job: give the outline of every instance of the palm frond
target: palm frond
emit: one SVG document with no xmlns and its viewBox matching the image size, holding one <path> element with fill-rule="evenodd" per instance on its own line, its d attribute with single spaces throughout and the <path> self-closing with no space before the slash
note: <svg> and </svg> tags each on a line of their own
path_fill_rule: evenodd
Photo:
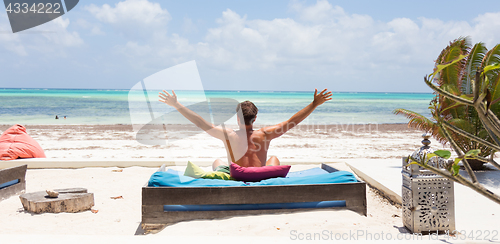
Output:
<svg viewBox="0 0 500 244">
<path fill-rule="evenodd" d="M 470 48 L 470 43 L 469 38 L 461 37 L 451 42 L 445 49 L 444 48 L 438 57 L 435 62 L 435 66 L 434 71 L 436 71 L 436 67 L 441 64 L 447 63 L 463 54 L 466 54 Z M 465 60 L 463 60 L 457 63 L 456 63 L 451 66 L 446 68 L 439 73 L 439 77 L 434 81 L 439 85 L 441 85 L 452 82 L 451 83 L 457 84 L 461 81 L 455 80 L 448 80 L 453 77 L 446 74 L 458 73 L 460 68 L 465 65 Z"/>
<path fill-rule="evenodd" d="M 488 77 L 490 80 L 491 88 L 490 86 L 490 91 L 492 95 L 492 100 L 496 100 L 496 99 L 500 98 L 500 73 L 499 71 L 495 71 L 493 72 L 489 72 Z M 489 65 L 496 63 L 500 63 L 500 44 L 498 44 L 485 55 L 482 65 L 483 68 Z"/>
<path fill-rule="evenodd" d="M 496 63 L 500 63 L 500 44 L 497 45 L 489 51 L 487 53 L 484 58 L 483 64 L 482 67 L 487 67 L 485 66 L 490 65 Z"/>
<path fill-rule="evenodd" d="M 444 112 L 443 115 L 445 116 L 451 114 L 456 114 L 456 111 L 453 109 L 446 110 L 451 106 L 454 105 L 456 102 L 442 95 L 438 95 L 438 103 L 440 106 L 440 112 Z M 440 88 L 454 95 L 459 96 L 460 96 L 460 88 L 453 84 L 444 84 L 440 86 Z"/>
<path fill-rule="evenodd" d="M 420 114 L 410 110 L 404 109 L 396 109 L 392 112 L 397 115 L 402 115 L 409 119 L 408 126 L 409 128 L 413 128 L 426 132 L 430 133 L 433 137 L 441 143 L 444 144 L 447 142 L 444 136 L 435 122 Z"/>
<path fill-rule="evenodd" d="M 443 59 L 447 54 L 449 52 L 449 48 L 454 47 L 459 47 L 464 51 L 462 52 L 466 53 L 470 47 L 470 42 L 469 38 L 465 37 L 460 37 L 456 39 L 452 41 L 451 41 L 447 47 L 443 49 L 437 58 L 435 62 L 438 63 L 443 63 Z"/>
<path fill-rule="evenodd" d="M 470 48 L 470 42 L 469 38 L 465 37 L 460 37 L 452 42 L 443 50 L 436 61 L 436 65 L 447 63 L 457 58 L 461 55 L 465 55 L 469 52 Z M 438 82 L 437 80 L 438 85 L 449 84 L 459 87 L 461 86 L 461 78 L 466 62 L 465 58 L 461 60 L 461 61 L 447 67 L 440 72 Z"/>
<path fill-rule="evenodd" d="M 458 128 L 469 133 L 474 133 L 474 128 L 472 124 L 471 124 L 469 120 L 461 118 L 455 118 L 448 121 L 451 125 L 453 125 Z"/>
<path fill-rule="evenodd" d="M 464 70 L 466 60 L 461 60 L 461 61 L 447 67 L 441 72 L 442 84 L 442 85 L 446 84 L 451 85 L 458 87 L 462 86 L 461 85 L 461 82 L 460 77 L 462 76 L 463 68 Z M 464 53 L 461 47 L 451 47 L 447 56 L 444 57 L 443 61 L 445 62 L 449 62 L 457 58 L 461 55 L 465 54 L 467 53 Z"/>
<path fill-rule="evenodd" d="M 472 84 L 471 80 L 474 79 L 475 74 L 478 68 L 479 67 L 480 67 L 487 52 L 487 48 L 486 48 L 485 44 L 480 42 L 480 43 L 475 44 L 474 46 L 469 53 L 469 55 L 467 59 L 466 68 L 465 72 L 461 75 L 463 75 L 462 80 L 462 86 L 461 86 L 463 94 L 471 94 L 472 92 Z"/>
</svg>

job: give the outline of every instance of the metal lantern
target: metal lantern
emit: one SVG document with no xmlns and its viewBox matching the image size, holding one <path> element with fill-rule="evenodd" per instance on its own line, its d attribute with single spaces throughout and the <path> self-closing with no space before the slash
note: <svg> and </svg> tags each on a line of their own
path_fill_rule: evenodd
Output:
<svg viewBox="0 0 500 244">
<path fill-rule="evenodd" d="M 452 181 L 415 164 L 410 165 L 411 161 L 406 162 L 406 158 L 403 158 L 402 176 L 403 224 L 407 228 L 413 233 L 451 231 L 455 230 L 454 197 L 454 185 Z M 425 154 L 435 152 L 429 147 L 430 143 L 429 139 L 431 135 L 426 133 L 422 135 L 424 139 L 422 142 L 423 146 L 412 154 L 412 158 L 419 160 L 423 158 Z M 428 164 L 445 171 L 446 160 L 439 157 L 434 157 L 429 160 Z"/>
</svg>

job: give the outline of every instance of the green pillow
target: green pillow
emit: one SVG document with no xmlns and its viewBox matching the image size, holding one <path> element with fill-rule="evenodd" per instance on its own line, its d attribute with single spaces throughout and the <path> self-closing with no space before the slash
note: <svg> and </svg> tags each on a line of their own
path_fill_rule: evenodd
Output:
<svg viewBox="0 0 500 244">
<path fill-rule="evenodd" d="M 187 176 L 189 176 L 195 178 L 201 178 L 205 173 L 205 171 L 196 165 L 188 161 L 187 167 L 186 167 L 184 175 Z"/>
<path fill-rule="evenodd" d="M 184 174 L 185 176 L 189 176 L 195 178 L 215 179 L 230 180 L 234 180 L 229 174 L 222 172 L 214 171 L 216 172 L 210 171 L 212 172 L 206 172 L 202 169 L 189 161 Z"/>
</svg>

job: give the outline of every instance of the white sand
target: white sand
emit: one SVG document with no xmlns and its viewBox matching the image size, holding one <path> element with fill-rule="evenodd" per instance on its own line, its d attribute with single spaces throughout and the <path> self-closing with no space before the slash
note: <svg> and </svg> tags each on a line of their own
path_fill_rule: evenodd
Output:
<svg viewBox="0 0 500 244">
<path fill-rule="evenodd" d="M 149 158 L 156 159 L 161 158 L 189 160 L 197 159 L 208 160 L 214 160 L 218 158 L 226 158 L 224 146 L 220 141 L 211 137 L 205 133 L 200 133 L 184 127 L 169 131 L 168 136 L 170 140 L 166 141 L 166 145 L 147 145 L 141 144 L 135 140 L 136 136 L 130 126 L 110 125 L 112 126 L 27 126 L 29 134 L 38 141 L 44 150 L 48 158 L 93 159 L 112 158 L 124 159 L 137 158 Z M 302 126 L 293 129 L 283 136 L 272 141 L 268 155 L 276 155 L 283 160 L 313 160 L 338 161 L 344 159 L 356 159 L 360 158 L 369 159 L 400 158 L 408 155 L 421 146 L 421 136 L 422 132 L 407 128 L 404 124 L 383 125 L 333 125 L 326 127 Z M 435 149 L 442 148 L 442 145 L 434 141 L 432 145 Z M 0 126 L 0 131 L 9 128 L 6 126 Z"/>
<path fill-rule="evenodd" d="M 43 191 L 47 189 L 77 187 L 83 187 L 94 193 L 96 214 L 89 211 L 79 213 L 33 214 L 25 212 L 17 195 L 0 202 L 0 237 L 29 242 L 33 240 L 41 241 L 37 235 L 50 239 L 50 234 L 65 240 L 78 236 L 77 240 L 89 243 L 88 235 L 99 235 L 99 241 L 111 239 L 118 240 L 122 243 L 170 238 L 183 241 L 199 237 L 208 237 L 208 240 L 216 241 L 223 236 L 227 240 L 250 241 L 292 241 L 296 239 L 321 236 L 321 240 L 335 241 L 335 234 L 352 237 L 352 233 L 356 232 L 356 240 L 366 240 L 366 234 L 390 235 L 394 239 L 411 237 L 403 227 L 401 217 L 401 210 L 376 194 L 373 190 L 367 189 L 368 216 L 363 216 L 348 210 L 326 211 L 314 211 L 295 213 L 236 217 L 224 219 L 181 222 L 167 227 L 157 234 L 132 237 L 143 233 L 140 228 L 141 216 L 141 188 L 157 168 L 131 167 L 124 168 L 122 172 L 113 172 L 114 168 L 57 169 L 28 170 L 26 192 Z M 198 134 L 165 146 L 152 146 L 142 145 L 134 140 L 134 134 L 129 128 L 109 126 L 80 126 L 63 127 L 49 126 L 27 126 L 29 134 L 37 140 L 45 151 L 48 158 L 92 159 L 105 158 L 125 159 L 136 158 L 158 158 L 186 160 L 194 159 L 211 161 L 218 157 L 224 158 L 225 154 L 222 143 L 204 134 Z M 269 155 L 277 155 L 282 161 L 291 160 L 323 160 L 329 162 L 337 162 L 347 159 L 396 159 L 409 154 L 420 146 L 422 132 L 406 129 L 404 125 L 380 125 L 377 130 L 360 130 L 360 127 L 342 130 L 325 129 L 313 130 L 294 130 L 272 143 Z M 318 165 L 292 166 L 292 170 L 299 170 L 305 167 L 317 167 Z M 443 147 L 434 141 L 434 148 Z M 121 195 L 123 199 L 110 199 Z M 176 132 L 181 137 L 184 132 L 180 131 Z M 127 235 L 134 238 L 122 238 Z M 0 128 L 5 130 L 6 126 Z"/>
</svg>

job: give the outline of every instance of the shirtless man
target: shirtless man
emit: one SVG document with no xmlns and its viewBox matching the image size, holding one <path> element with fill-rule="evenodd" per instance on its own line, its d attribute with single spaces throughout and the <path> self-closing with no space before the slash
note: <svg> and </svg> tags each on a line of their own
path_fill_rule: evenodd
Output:
<svg viewBox="0 0 500 244">
<path fill-rule="evenodd" d="M 185 107 L 177 101 L 177 97 L 173 89 L 171 94 L 164 90 L 159 95 L 159 101 L 171 106 L 176 109 L 185 117 L 198 127 L 202 129 L 212 136 L 223 141 L 225 145 L 228 156 L 233 162 L 243 167 L 258 167 L 272 165 L 279 165 L 280 163 L 277 157 L 273 156 L 267 159 L 267 153 L 270 143 L 270 141 L 284 134 L 302 121 L 314 111 L 318 106 L 331 99 L 332 93 L 324 89 L 319 93 L 315 88 L 314 98 L 311 103 L 287 120 L 273 126 L 269 126 L 256 130 L 253 129 L 253 124 L 257 117 L 258 108 L 251 102 L 247 101 L 238 104 L 236 111 L 241 110 L 244 122 L 242 124 L 240 116 L 238 116 L 238 123 L 241 130 L 224 129 L 220 127 L 216 127 L 191 110 Z M 213 163 L 213 171 L 220 171 L 229 173 L 229 168 L 222 160 L 218 159 Z"/>
</svg>

